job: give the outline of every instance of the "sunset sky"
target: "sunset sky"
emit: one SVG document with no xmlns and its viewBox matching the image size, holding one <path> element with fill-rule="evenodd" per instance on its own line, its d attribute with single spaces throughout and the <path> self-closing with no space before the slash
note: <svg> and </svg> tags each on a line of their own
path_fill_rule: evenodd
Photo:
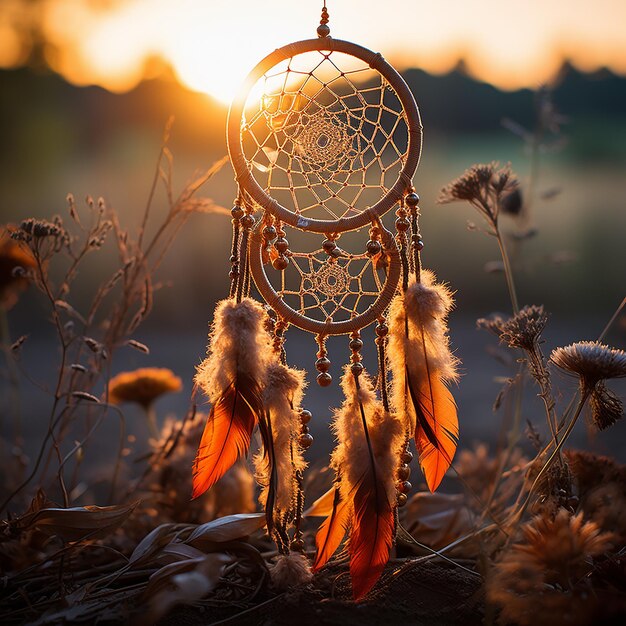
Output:
<svg viewBox="0 0 626 626">
<path fill-rule="evenodd" d="M 290 41 L 315 36 L 322 0 L 127 0 L 41 0 L 37 3 L 20 0 L 2 0 L 0 7 L 0 66 L 9 67 L 22 65 L 28 55 L 28 25 L 35 19 L 46 43 L 43 51 L 48 64 L 74 84 L 99 84 L 113 91 L 128 91 L 144 77 L 156 75 L 168 63 L 182 84 L 228 102 L 249 69 L 265 54 Z M 587 72 L 605 66 L 620 74 L 626 74 L 626 2 L 622 0 L 442 0 L 427 2 L 420 0 L 328 0 L 332 36 L 352 40 L 382 53 L 401 68 L 419 67 L 434 73 L 448 72 L 463 57 L 471 75 L 506 89 L 534 86 L 553 77 L 565 58 Z"/>
</svg>

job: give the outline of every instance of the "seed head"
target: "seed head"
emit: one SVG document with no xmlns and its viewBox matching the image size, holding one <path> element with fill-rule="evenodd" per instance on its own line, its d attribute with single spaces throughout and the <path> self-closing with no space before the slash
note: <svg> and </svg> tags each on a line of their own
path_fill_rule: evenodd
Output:
<svg viewBox="0 0 626 626">
<path fill-rule="evenodd" d="M 579 377 L 584 388 L 590 391 L 594 389 L 599 382 L 609 379 L 626 377 L 626 351 L 614 349 L 598 342 L 585 341 L 574 343 L 565 347 L 555 349 L 552 353 L 550 359 L 553 363 L 563 370 Z"/>
<path fill-rule="evenodd" d="M 487 329 L 497 335 L 502 342 L 513 348 L 520 348 L 526 350 L 532 350 L 537 344 L 546 325 L 548 317 L 542 306 L 531 305 L 524 307 L 514 316 L 506 320 L 497 315 L 488 319 L 479 319 L 477 323 L 478 327 Z"/>
<path fill-rule="evenodd" d="M 599 382 L 591 393 L 590 398 L 590 403 L 593 421 L 599 430 L 604 430 L 612 425 L 623 416 L 623 404 L 619 397 L 606 387 L 603 382 Z"/>
<path fill-rule="evenodd" d="M 489 164 L 476 164 L 468 169 L 459 177 L 442 189 L 437 200 L 438 204 L 445 204 L 460 200 L 469 202 L 480 211 L 487 221 L 495 228 L 498 218 L 502 198 L 518 188 L 519 182 L 508 165 L 501 168 L 498 162 L 493 162 Z"/>
</svg>

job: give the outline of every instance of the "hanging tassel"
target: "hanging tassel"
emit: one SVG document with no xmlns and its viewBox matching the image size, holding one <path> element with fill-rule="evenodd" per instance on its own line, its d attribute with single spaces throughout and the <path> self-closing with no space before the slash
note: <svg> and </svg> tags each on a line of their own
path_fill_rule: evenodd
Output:
<svg viewBox="0 0 626 626">
<path fill-rule="evenodd" d="M 338 477 L 335 489 L 332 512 L 322 525 L 316 537 L 317 551 L 314 570 L 320 569 L 339 546 L 349 525 L 350 531 L 348 546 L 354 599 L 359 600 L 371 589 L 380 576 L 388 559 L 393 540 L 395 523 L 396 491 L 395 473 L 403 441 L 403 424 L 387 413 L 376 396 L 370 379 L 364 371 L 358 375 L 352 373 L 353 365 L 345 368 L 341 386 L 347 399 L 335 413 L 333 426 L 338 442 L 330 462 Z"/>
<path fill-rule="evenodd" d="M 263 412 L 263 386 L 268 365 L 272 358 L 270 339 L 264 328 L 266 313 L 260 304 L 248 297 L 238 303 L 231 299 L 223 300 L 217 305 L 209 342 L 208 356 L 199 367 L 195 379 L 196 384 L 204 391 L 213 405 L 204 431 L 193 467 L 193 498 L 198 497 L 213 485 L 233 464 L 238 458 L 247 454 L 253 430 Z"/>
<path fill-rule="evenodd" d="M 430 491 L 436 490 L 451 463 L 457 447 L 459 428 L 455 402 L 446 384 L 458 380 L 457 368 L 459 360 L 450 352 L 447 324 L 447 316 L 453 305 L 452 294 L 445 285 L 436 283 L 435 275 L 427 270 L 421 270 L 419 283 L 411 274 L 406 290 L 394 298 L 390 307 L 390 334 L 388 354 L 393 377 L 392 386 L 392 404 L 399 417 L 414 436 L 421 467 Z"/>
<path fill-rule="evenodd" d="M 292 521 L 297 503 L 298 493 L 297 472 L 302 473 L 306 465 L 301 449 L 297 442 L 301 425 L 299 415 L 305 384 L 304 372 L 278 363 L 273 363 L 267 369 L 266 384 L 263 394 L 263 403 L 265 407 L 261 431 L 264 450 L 255 456 L 256 477 L 262 488 L 259 499 L 266 512 L 269 530 L 276 526 L 285 531 L 286 525 Z"/>
</svg>

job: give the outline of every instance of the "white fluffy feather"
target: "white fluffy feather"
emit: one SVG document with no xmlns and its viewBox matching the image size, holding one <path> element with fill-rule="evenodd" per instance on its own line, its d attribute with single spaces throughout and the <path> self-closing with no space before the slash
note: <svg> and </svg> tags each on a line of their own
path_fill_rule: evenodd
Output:
<svg viewBox="0 0 626 626">
<path fill-rule="evenodd" d="M 269 363 L 274 359 L 269 338 L 264 326 L 266 313 L 261 304 L 250 298 L 245 298 L 238 304 L 232 299 L 225 299 L 217 304 L 213 322 L 210 332 L 206 359 L 201 363 L 197 370 L 195 381 L 213 403 L 218 398 L 239 373 L 251 375 L 262 384 L 265 378 L 265 373 Z"/>
<path fill-rule="evenodd" d="M 295 471 L 305 469 L 306 463 L 297 442 L 300 427 L 299 412 L 306 383 L 304 372 L 278 363 L 273 363 L 268 367 L 264 395 L 264 404 L 270 415 L 278 481 L 276 487 L 276 508 L 282 513 L 289 511 L 295 503 L 296 494 Z M 262 453 L 258 453 L 254 459 L 257 479 L 262 486 L 262 490 L 259 499 L 264 508 L 267 500 L 269 480 L 269 469 Z"/>
<path fill-rule="evenodd" d="M 428 355 L 428 366 L 430 374 L 435 374 L 444 382 L 456 382 L 459 376 L 457 369 L 459 361 L 450 350 L 447 323 L 447 317 L 453 306 L 452 293 L 446 285 L 437 282 L 434 273 L 428 270 L 422 270 L 419 283 L 411 276 L 407 292 L 396 295 L 391 304 L 389 315 L 390 334 L 388 348 L 388 356 L 391 370 L 393 374 L 391 399 L 394 410 L 409 421 L 406 425 L 411 433 L 415 428 L 415 416 L 413 410 L 407 415 L 407 394 L 405 376 L 405 364 L 412 380 L 421 380 L 428 375 L 424 346 Z M 408 338 L 405 331 L 408 324 Z"/>
<path fill-rule="evenodd" d="M 391 504 L 394 505 L 396 494 L 396 471 L 400 452 L 404 444 L 404 427 L 396 417 L 386 412 L 375 394 L 371 380 L 365 371 L 359 376 L 359 389 L 358 396 L 353 375 L 348 364 L 344 370 L 341 383 L 345 396 L 344 404 L 334 412 L 333 428 L 338 443 L 331 457 L 331 465 L 340 479 L 341 498 L 349 502 L 353 499 L 356 487 L 370 469 L 370 459 L 358 401 L 360 397 L 365 414 L 373 452 Z"/>
</svg>

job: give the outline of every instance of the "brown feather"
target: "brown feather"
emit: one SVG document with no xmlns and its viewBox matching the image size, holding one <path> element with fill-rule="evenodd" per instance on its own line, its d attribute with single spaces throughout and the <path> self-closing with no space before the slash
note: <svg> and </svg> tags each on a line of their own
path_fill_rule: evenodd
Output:
<svg viewBox="0 0 626 626">
<path fill-rule="evenodd" d="M 334 553 L 345 536 L 347 525 L 349 521 L 349 514 L 350 510 L 346 501 L 341 499 L 340 491 L 338 487 L 335 488 L 332 511 L 320 527 L 316 535 L 316 542 L 317 550 L 315 560 L 313 566 L 313 571 L 317 571 L 323 567 Z"/>
<path fill-rule="evenodd" d="M 354 516 L 349 544 L 350 560 L 350 569 L 354 599 L 358 600 L 370 591 L 379 578 L 388 560 L 393 539 L 394 529 L 394 519 L 393 508 L 389 501 L 384 485 L 373 468 L 372 474 L 363 478 L 357 489 L 354 500 Z"/>
<path fill-rule="evenodd" d="M 416 391 L 407 371 L 407 378 L 409 393 L 414 406 L 417 419 L 415 434 L 415 441 L 419 457 L 419 462 L 425 477 L 428 486 L 431 492 L 435 492 L 451 463 L 457 447 L 459 431 L 458 420 L 455 402 L 450 391 L 437 376 L 432 374 L 420 382 L 419 389 Z"/>
<path fill-rule="evenodd" d="M 258 416 L 262 406 L 261 391 L 258 385 L 252 377 L 240 373 L 237 377 L 226 389 L 212 407 L 198 450 L 193 466 L 193 491 L 192 498 L 198 497 L 217 482 L 239 457 L 247 454 L 253 430 L 258 420 Z"/>
<path fill-rule="evenodd" d="M 374 586 L 388 561 L 394 533 L 394 519 L 393 508 L 390 503 L 372 445 L 366 415 L 360 393 L 359 377 L 354 378 L 362 424 L 369 457 L 369 463 L 363 477 L 357 482 L 354 500 L 354 511 L 349 544 L 350 568 L 354 600 L 359 600 Z"/>
</svg>

